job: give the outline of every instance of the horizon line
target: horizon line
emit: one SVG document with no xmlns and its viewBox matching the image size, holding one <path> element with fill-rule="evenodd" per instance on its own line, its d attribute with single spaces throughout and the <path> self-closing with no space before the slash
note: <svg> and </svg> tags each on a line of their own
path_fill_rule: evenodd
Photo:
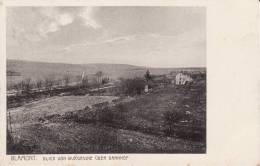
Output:
<svg viewBox="0 0 260 166">
<path fill-rule="evenodd" d="M 58 64 L 73 65 L 79 65 L 98 64 L 115 65 L 125 65 L 137 67 L 144 68 L 165 68 L 163 69 L 172 68 L 206 68 L 206 66 L 195 66 L 197 67 L 193 66 L 179 67 L 161 67 L 157 66 L 159 67 L 151 66 L 142 66 L 129 64 L 121 63 L 109 63 L 105 62 L 101 63 L 92 63 L 94 62 L 88 63 L 72 63 L 60 62 L 56 62 L 42 61 L 26 60 L 22 59 L 18 59 L 6 58 L 6 61 L 9 60 L 23 61 L 27 62 L 44 63 Z"/>
</svg>

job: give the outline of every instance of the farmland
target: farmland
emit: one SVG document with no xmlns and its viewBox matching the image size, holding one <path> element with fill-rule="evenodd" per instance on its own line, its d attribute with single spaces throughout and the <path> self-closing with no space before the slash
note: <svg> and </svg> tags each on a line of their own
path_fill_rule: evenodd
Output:
<svg viewBox="0 0 260 166">
<path fill-rule="evenodd" d="M 122 91 L 120 83 L 111 82 L 113 89 L 108 91 L 105 84 L 98 87 L 94 87 L 80 88 L 72 86 L 66 88 L 49 90 L 42 92 L 28 92 L 21 95 L 9 97 L 7 114 L 8 126 L 8 135 L 7 154 L 41 154 L 74 153 L 206 153 L 206 77 L 194 78 L 193 84 L 186 86 L 172 84 L 169 80 L 165 80 L 167 71 L 159 76 L 154 75 L 154 81 L 151 81 L 151 88 L 148 93 L 144 93 L 142 89 L 140 93 L 125 93 L 129 91 Z M 140 84 L 134 86 L 143 86 L 141 77 L 138 79 L 133 79 L 132 82 L 140 81 Z M 125 80 L 127 86 L 132 85 Z M 116 86 L 116 92 L 113 90 Z"/>
</svg>

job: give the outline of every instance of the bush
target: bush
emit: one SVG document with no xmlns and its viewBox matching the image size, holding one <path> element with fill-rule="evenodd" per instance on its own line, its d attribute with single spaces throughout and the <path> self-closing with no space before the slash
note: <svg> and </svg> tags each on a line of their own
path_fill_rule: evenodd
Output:
<svg viewBox="0 0 260 166">
<path fill-rule="evenodd" d="M 102 78 L 102 84 L 106 84 L 109 83 L 109 77 L 104 77 L 106 78 Z"/>
<path fill-rule="evenodd" d="M 144 79 L 136 77 L 137 78 L 131 79 L 121 79 L 121 88 L 124 94 L 131 95 L 141 94 L 144 88 L 145 84 L 145 83 Z"/>
<path fill-rule="evenodd" d="M 118 106 L 112 108 L 106 107 L 102 108 L 98 108 L 95 112 L 95 120 L 103 124 L 106 124 L 110 126 L 118 126 L 123 127 L 122 125 L 124 124 L 126 120 L 125 109 L 122 105 L 118 105 Z"/>
<path fill-rule="evenodd" d="M 180 122 L 180 121 L 185 119 L 187 115 L 186 115 L 184 111 L 174 110 L 172 111 L 168 111 L 163 114 L 164 116 L 164 123 L 166 127 L 165 132 L 165 133 L 167 136 L 171 136 L 175 134 L 176 130 L 175 131 L 176 124 Z"/>
</svg>

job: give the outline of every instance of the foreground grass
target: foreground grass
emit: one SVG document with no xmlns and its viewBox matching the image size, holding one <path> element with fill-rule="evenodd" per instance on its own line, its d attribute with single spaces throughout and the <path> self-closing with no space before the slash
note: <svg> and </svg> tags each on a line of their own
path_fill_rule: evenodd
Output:
<svg viewBox="0 0 260 166">
<path fill-rule="evenodd" d="M 204 81 L 195 84 L 189 87 L 172 87 L 158 88 L 147 94 L 139 96 L 129 102 L 118 102 L 115 106 L 107 107 L 93 111 L 80 110 L 65 114 L 58 114 L 47 117 L 48 123 L 43 123 L 37 122 L 23 126 L 20 130 L 19 136 L 22 143 L 17 144 L 20 148 L 14 146 L 8 149 L 8 153 L 58 153 L 204 153 L 206 149 L 206 86 Z"/>
</svg>

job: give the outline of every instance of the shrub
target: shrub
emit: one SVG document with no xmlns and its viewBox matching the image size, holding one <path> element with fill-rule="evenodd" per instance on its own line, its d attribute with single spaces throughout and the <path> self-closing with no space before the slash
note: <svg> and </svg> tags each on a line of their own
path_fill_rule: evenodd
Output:
<svg viewBox="0 0 260 166">
<path fill-rule="evenodd" d="M 171 136 L 174 135 L 176 130 L 175 131 L 176 124 L 182 120 L 184 120 L 186 117 L 187 116 L 184 111 L 176 110 L 172 110 L 174 111 L 168 111 L 163 114 L 164 118 L 164 123 L 166 127 L 165 132 L 165 133 L 167 136 Z"/>
<path fill-rule="evenodd" d="M 102 78 L 102 84 L 106 84 L 109 83 L 109 77 L 104 77 L 106 78 Z"/>
<path fill-rule="evenodd" d="M 121 79 L 121 88 L 124 94 L 131 95 L 141 94 L 144 88 L 145 84 L 145 83 L 144 79 L 136 77 L 137 78 L 131 79 Z"/>
<path fill-rule="evenodd" d="M 125 110 L 125 108 L 119 105 L 117 106 L 112 108 L 106 107 L 98 109 L 94 112 L 96 113 L 95 118 L 98 122 L 112 126 L 119 126 L 124 127 L 121 125 L 123 125 L 126 119 Z"/>
</svg>

